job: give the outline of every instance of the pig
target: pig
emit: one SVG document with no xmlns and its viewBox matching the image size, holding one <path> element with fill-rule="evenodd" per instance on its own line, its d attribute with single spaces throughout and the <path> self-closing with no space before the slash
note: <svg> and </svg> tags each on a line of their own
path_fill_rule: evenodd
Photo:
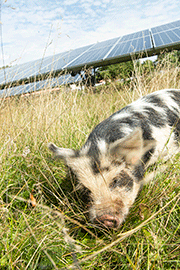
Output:
<svg viewBox="0 0 180 270">
<path fill-rule="evenodd" d="M 100 123 L 93 129 L 85 143 L 80 150 L 75 150 L 67 148 L 60 148 L 50 142 L 49 149 L 53 152 L 55 156 L 65 161 L 77 177 L 79 185 L 82 189 L 86 191 L 90 199 L 89 214 L 91 222 L 107 228 L 117 229 L 122 224 L 135 200 L 142 186 L 147 182 L 144 176 L 148 167 L 156 162 L 160 158 L 167 159 L 179 152 L 180 144 L 180 90 L 170 89 L 163 89 L 147 95 L 137 100 L 111 115 L 111 116 Z"/>
</svg>

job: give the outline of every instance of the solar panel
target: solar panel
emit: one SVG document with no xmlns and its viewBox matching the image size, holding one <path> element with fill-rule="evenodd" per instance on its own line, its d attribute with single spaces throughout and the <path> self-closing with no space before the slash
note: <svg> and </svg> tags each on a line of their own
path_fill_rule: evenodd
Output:
<svg viewBox="0 0 180 270">
<path fill-rule="evenodd" d="M 82 47 L 75 50 L 64 52 L 59 54 L 34 61 L 30 62 L 17 66 L 12 67 L 5 70 L 6 74 L 6 78 L 4 78 L 4 71 L 0 71 L 0 84 L 5 84 L 37 76 L 56 71 L 60 71 L 66 69 L 73 69 L 73 67 L 82 67 L 87 64 L 102 62 L 106 59 L 110 57 L 116 57 L 121 55 L 139 51 L 145 49 L 143 39 L 145 39 L 147 44 L 146 49 L 150 47 L 150 38 L 148 30 L 144 30 L 139 32 L 116 38 L 102 42 L 97 43 Z"/>
<path fill-rule="evenodd" d="M 134 52 L 135 53 L 151 49 L 152 47 L 151 39 L 150 34 L 148 30 L 144 30 L 146 31 L 139 32 L 134 35 L 132 34 L 133 35 L 124 36 L 118 43 L 111 52 L 108 57 L 116 57 L 122 55 L 126 55 Z"/>
<path fill-rule="evenodd" d="M 102 61 L 105 55 L 107 54 L 114 44 L 115 43 L 116 43 L 119 38 L 114 38 L 116 39 L 113 39 L 106 41 L 94 44 L 94 46 L 90 46 L 92 47 L 82 55 L 73 61 L 69 64 L 62 68 L 74 67 L 79 66 L 83 66 L 87 64 L 85 63 L 91 63 L 95 61 Z"/>
<path fill-rule="evenodd" d="M 133 53 L 138 54 L 146 51 L 150 55 L 158 53 L 163 48 L 180 48 L 180 20 L 174 22 L 137 32 L 94 44 L 89 45 L 73 50 L 67 51 L 41 59 L 23 64 L 0 70 L 0 84 L 2 88 L 7 84 L 11 84 L 14 82 L 21 82 L 24 80 L 32 82 L 41 78 L 44 81 L 49 74 L 52 76 L 59 76 L 59 78 L 63 78 L 60 74 L 60 72 L 67 70 L 67 71 L 80 72 L 84 66 L 89 67 L 91 66 L 96 67 L 123 61 L 130 60 Z M 73 80 L 71 76 L 68 78 Z"/>
<path fill-rule="evenodd" d="M 65 74 L 67 75 L 63 75 L 57 78 L 53 78 L 49 79 L 26 84 L 13 87 L 7 87 L 7 88 L 0 91 L 0 98 L 5 98 L 11 96 L 19 95 L 33 92 L 45 89 L 47 89 L 55 87 L 59 87 L 59 86 L 68 84 L 80 82 L 82 79 L 82 77 L 78 74 L 74 77 L 73 77 L 69 74 Z"/>
<path fill-rule="evenodd" d="M 110 58 L 119 58 L 131 53 L 137 53 L 142 51 L 151 49 L 152 47 L 151 39 L 149 30 L 146 30 L 131 34 L 121 37 L 98 43 L 93 46 L 87 51 L 82 55 L 75 60 L 70 63 L 71 64 L 66 65 L 66 68 L 74 68 L 81 67 L 87 64 L 88 66 L 93 65 L 96 63 L 103 64 L 103 61 L 107 61 Z"/>
<path fill-rule="evenodd" d="M 68 65 L 75 59 L 79 58 L 80 57 L 86 52 L 94 45 L 87 45 L 89 46 L 82 47 L 75 50 L 73 50 L 66 52 L 60 56 L 58 55 L 54 55 L 53 58 L 49 59 L 49 63 L 46 65 L 42 64 L 41 71 L 41 73 L 47 73 L 52 71 L 53 70 L 61 70 L 65 68 Z"/>
<path fill-rule="evenodd" d="M 6 74 L 6 78 L 4 78 L 4 73 L 5 72 L 1 71 L 0 76 L 0 80 L 1 84 L 10 82 L 17 81 L 27 78 L 33 77 L 34 76 L 38 76 L 39 74 L 43 74 L 41 70 L 43 65 L 43 68 L 53 63 L 53 56 L 52 56 L 41 59 L 23 64 L 16 66 L 8 68 L 5 70 Z M 64 57 L 68 52 L 63 53 L 59 54 L 55 57 L 60 59 Z M 53 71 L 53 66 L 52 69 Z"/>
<path fill-rule="evenodd" d="M 5 71 L 6 75 L 6 79 L 3 70 L 1 70 L 0 75 L 0 84 L 5 84 L 30 78 L 48 73 L 52 73 L 59 70 L 60 71 L 68 65 L 71 61 L 80 57 L 94 45 L 90 45 L 83 47 L 75 50 L 69 51 L 52 56 L 47 57 L 43 59 L 41 59 L 23 64 L 16 66 L 8 68 L 7 67 Z"/>
<path fill-rule="evenodd" d="M 178 21 L 160 26 L 152 28 L 151 30 L 153 38 L 155 48 L 159 47 L 172 46 L 172 44 L 180 43 L 180 20 L 178 20 Z"/>
</svg>

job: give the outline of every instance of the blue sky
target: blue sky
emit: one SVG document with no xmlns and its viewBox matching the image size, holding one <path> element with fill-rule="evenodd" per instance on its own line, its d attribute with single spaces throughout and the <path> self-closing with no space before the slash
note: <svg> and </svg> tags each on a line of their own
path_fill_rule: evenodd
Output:
<svg viewBox="0 0 180 270">
<path fill-rule="evenodd" d="M 180 19 L 180 4 L 179 0 L 160 0 L 156 1 L 152 0 L 60 0 L 2 0 L 1 22 L 4 57 L 5 65 L 18 64 L 41 58 L 47 56 L 62 52 L 123 35 L 170 22 Z M 2 50 L 0 47 L 0 66 L 3 66 L 2 55 Z"/>
</svg>

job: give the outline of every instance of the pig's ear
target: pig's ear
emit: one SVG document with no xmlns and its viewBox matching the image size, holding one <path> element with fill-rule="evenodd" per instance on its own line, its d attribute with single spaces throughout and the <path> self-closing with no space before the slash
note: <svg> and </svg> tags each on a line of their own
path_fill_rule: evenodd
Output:
<svg viewBox="0 0 180 270">
<path fill-rule="evenodd" d="M 142 135 L 142 130 L 139 128 L 137 128 L 127 136 L 121 139 L 116 141 L 110 145 L 110 155 L 114 158 L 118 160 L 119 159 L 125 158 L 125 161 L 130 164 L 136 164 L 148 150 L 152 149 L 155 145 L 155 141 L 153 140 L 149 140 L 144 141 Z"/>
<path fill-rule="evenodd" d="M 63 159 L 66 160 L 67 158 L 74 157 L 75 155 L 75 151 L 72 149 L 64 148 L 60 148 L 55 145 L 56 144 L 50 143 L 49 143 L 48 147 L 51 152 L 53 152 L 54 156 L 57 158 Z"/>
</svg>

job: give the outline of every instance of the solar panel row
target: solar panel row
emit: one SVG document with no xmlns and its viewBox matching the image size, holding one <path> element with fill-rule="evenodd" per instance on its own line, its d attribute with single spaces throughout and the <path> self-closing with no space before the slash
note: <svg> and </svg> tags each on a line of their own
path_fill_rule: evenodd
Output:
<svg viewBox="0 0 180 270">
<path fill-rule="evenodd" d="M 164 48 L 178 44 L 180 48 L 180 19 L 178 21 L 130 34 L 124 36 L 101 42 L 58 54 L 41 59 L 5 69 L 0 71 L 0 84 L 3 85 L 26 79 L 33 78 L 33 82 L 39 75 L 43 81 L 45 74 L 52 74 L 60 72 L 64 70 L 79 71 L 85 66 L 93 66 L 95 67 L 111 63 L 115 60 L 119 62 L 128 57 L 133 53 L 138 53 L 146 51 L 154 54 L 159 48 Z"/>
<path fill-rule="evenodd" d="M 119 55 L 128 54 L 132 52 L 135 52 L 151 48 L 151 44 L 149 30 L 144 31 L 135 33 L 127 35 L 121 38 L 117 38 L 87 46 L 71 51 L 66 52 L 42 59 L 17 66 L 6 69 L 6 78 L 4 78 L 4 71 L 0 71 L 0 84 L 4 84 L 9 83 L 14 81 L 18 81 L 23 79 L 37 76 L 41 74 L 46 74 L 56 70 L 62 70 L 75 67 L 81 67 L 85 64 L 102 61 L 108 58 L 115 57 Z"/>
<path fill-rule="evenodd" d="M 15 81 L 19 81 L 23 79 L 29 78 L 53 72 L 58 70 L 60 71 L 64 69 L 67 64 L 78 57 L 79 57 L 89 50 L 89 48 L 93 46 L 91 45 L 85 47 L 77 49 L 73 51 L 70 51 L 62 53 L 42 59 L 26 63 L 21 65 L 8 68 L 5 70 L 6 74 L 6 78 L 4 78 L 4 72 L 5 71 L 1 70 L 0 75 L 0 84 L 4 84 L 11 83 Z"/>
<path fill-rule="evenodd" d="M 21 85 L 14 87 L 8 87 L 0 91 L 0 98 L 5 98 L 11 96 L 19 95 L 33 92 L 38 91 L 43 89 L 47 89 L 57 87 L 61 85 L 65 85 L 67 84 L 74 83 L 78 82 L 82 80 L 82 77 L 78 74 L 74 77 L 73 77 L 69 74 L 65 75 L 63 75 L 58 78 L 53 78 L 41 81 L 39 81 L 27 84 Z"/>
</svg>

